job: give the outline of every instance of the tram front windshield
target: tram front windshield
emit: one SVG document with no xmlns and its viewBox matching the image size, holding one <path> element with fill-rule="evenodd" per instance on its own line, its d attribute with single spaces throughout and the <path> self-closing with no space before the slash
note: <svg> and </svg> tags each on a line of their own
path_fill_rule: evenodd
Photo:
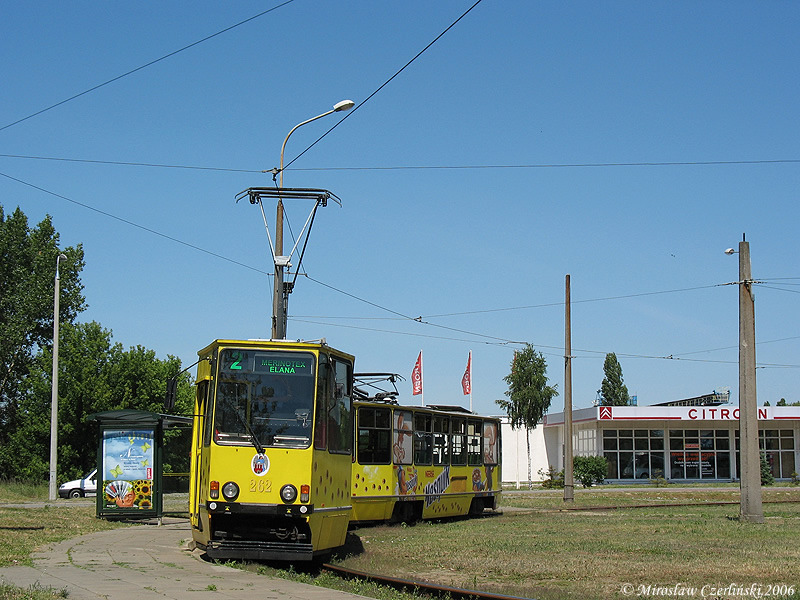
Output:
<svg viewBox="0 0 800 600">
<path fill-rule="evenodd" d="M 305 448 L 310 445 L 312 435 L 313 407 L 315 384 L 315 362 L 312 353 L 226 349 L 221 352 L 217 382 L 214 422 L 214 438 L 218 444 L 254 444 L 251 432 L 262 446 Z"/>
</svg>

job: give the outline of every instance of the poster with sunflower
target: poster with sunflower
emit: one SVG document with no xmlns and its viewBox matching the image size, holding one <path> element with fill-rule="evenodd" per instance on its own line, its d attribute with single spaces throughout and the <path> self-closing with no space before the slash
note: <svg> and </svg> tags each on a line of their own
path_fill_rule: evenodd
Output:
<svg viewBox="0 0 800 600">
<path fill-rule="evenodd" d="M 153 509 L 153 500 L 154 430 L 105 430 L 103 434 L 102 447 L 102 487 L 98 490 L 102 497 L 103 511 L 122 512 Z"/>
</svg>

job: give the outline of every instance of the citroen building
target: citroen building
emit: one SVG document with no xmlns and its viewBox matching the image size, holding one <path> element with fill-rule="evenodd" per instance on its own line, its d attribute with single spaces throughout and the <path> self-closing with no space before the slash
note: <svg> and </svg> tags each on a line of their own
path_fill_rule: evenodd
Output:
<svg viewBox="0 0 800 600">
<path fill-rule="evenodd" d="M 573 411 L 573 452 L 575 456 L 604 456 L 608 463 L 607 482 L 628 482 L 661 478 L 671 481 L 693 482 L 738 480 L 739 452 L 739 409 L 737 405 L 720 403 L 720 393 L 655 406 L 597 406 Z M 519 484 L 528 481 L 527 445 L 530 444 L 532 481 L 542 480 L 550 465 L 561 471 L 564 467 L 564 413 L 547 415 L 541 424 L 531 431 L 527 443 L 525 429 L 512 430 L 506 418 L 503 427 L 503 482 Z M 758 408 L 759 443 L 775 478 L 787 480 L 796 476 L 800 465 L 800 406 L 764 406 Z"/>
</svg>

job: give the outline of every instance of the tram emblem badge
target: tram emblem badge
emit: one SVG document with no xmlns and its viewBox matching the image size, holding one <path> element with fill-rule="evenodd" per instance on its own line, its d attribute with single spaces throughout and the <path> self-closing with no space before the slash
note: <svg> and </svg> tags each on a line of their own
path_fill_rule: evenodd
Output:
<svg viewBox="0 0 800 600">
<path fill-rule="evenodd" d="M 260 477 L 264 476 L 268 473 L 270 466 L 270 462 L 268 457 L 264 454 L 256 454 L 253 458 L 251 462 L 251 469 L 254 474 Z"/>
</svg>

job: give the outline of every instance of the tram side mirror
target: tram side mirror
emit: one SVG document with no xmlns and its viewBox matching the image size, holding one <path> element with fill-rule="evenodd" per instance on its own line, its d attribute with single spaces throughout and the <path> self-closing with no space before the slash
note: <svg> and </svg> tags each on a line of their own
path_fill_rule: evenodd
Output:
<svg viewBox="0 0 800 600">
<path fill-rule="evenodd" d="M 165 411 L 169 412 L 173 410 L 175 403 L 177 387 L 177 378 L 168 378 L 166 384 L 166 390 L 164 402 Z"/>
</svg>

